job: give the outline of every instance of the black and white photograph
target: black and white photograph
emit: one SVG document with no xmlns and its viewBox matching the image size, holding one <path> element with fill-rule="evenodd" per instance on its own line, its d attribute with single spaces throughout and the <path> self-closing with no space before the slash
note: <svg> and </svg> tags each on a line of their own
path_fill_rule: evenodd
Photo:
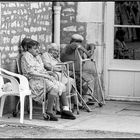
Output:
<svg viewBox="0 0 140 140">
<path fill-rule="evenodd" d="M 49 0 L 44 1 L 38 0 L 11 1 L 1 0 L 0 3 L 0 139 L 13 139 L 17 138 L 28 139 L 76 139 L 117 138 L 140 138 L 140 32 L 140 1 L 91 1 L 73 1 Z"/>
</svg>

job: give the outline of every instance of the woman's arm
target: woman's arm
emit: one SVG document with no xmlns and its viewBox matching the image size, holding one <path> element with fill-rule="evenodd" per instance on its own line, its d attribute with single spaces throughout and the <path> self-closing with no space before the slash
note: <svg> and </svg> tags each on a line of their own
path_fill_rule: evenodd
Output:
<svg viewBox="0 0 140 140">
<path fill-rule="evenodd" d="M 44 63 L 44 66 L 46 70 L 50 70 L 50 72 L 53 68 L 53 66 L 49 63 Z"/>
<path fill-rule="evenodd" d="M 28 54 L 27 53 L 23 55 L 21 59 L 21 67 L 23 74 L 36 73 L 36 68 L 35 70 L 34 63 L 32 57 Z"/>
<path fill-rule="evenodd" d="M 42 54 L 41 57 L 44 64 L 44 66 L 46 70 L 55 71 L 61 71 L 61 68 L 54 66 L 56 65 L 51 64 L 52 60 L 52 56 L 47 52 L 46 52 Z M 57 59 L 56 62 L 57 64 Z M 53 61 L 54 62 L 54 58 Z M 56 63 L 54 63 L 54 64 L 55 64 Z"/>
<path fill-rule="evenodd" d="M 54 66 L 53 69 L 53 71 L 60 72 L 61 70 L 62 72 L 61 67 Z"/>
</svg>

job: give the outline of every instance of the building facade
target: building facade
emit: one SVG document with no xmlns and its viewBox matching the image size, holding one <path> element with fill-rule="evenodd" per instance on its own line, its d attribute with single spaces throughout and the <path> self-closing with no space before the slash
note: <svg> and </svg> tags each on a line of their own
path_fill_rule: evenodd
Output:
<svg viewBox="0 0 140 140">
<path fill-rule="evenodd" d="M 84 38 L 86 43 L 92 43 L 96 44 L 96 49 L 94 57 L 96 61 L 104 92 L 105 97 L 106 99 L 125 100 L 130 100 L 139 101 L 140 93 L 140 88 L 139 84 L 140 80 L 140 72 L 139 47 L 139 12 L 139 2 L 127 2 L 124 1 L 122 2 L 58 2 L 57 4 L 52 2 L 0 2 L 0 36 L 1 66 L 7 69 L 12 71 L 16 71 L 15 63 L 13 59 L 18 55 L 18 46 L 19 42 L 22 38 L 26 36 L 35 39 L 41 43 L 43 49 L 47 49 L 47 45 L 52 41 L 57 43 L 64 44 L 69 43 L 71 35 L 75 33 L 81 34 Z M 131 56 L 119 57 L 116 56 L 115 40 L 115 36 L 116 32 L 122 28 L 125 32 L 125 38 L 124 36 L 125 45 L 127 45 L 130 52 L 127 53 Z M 126 8 L 126 10 L 121 10 Z"/>
</svg>

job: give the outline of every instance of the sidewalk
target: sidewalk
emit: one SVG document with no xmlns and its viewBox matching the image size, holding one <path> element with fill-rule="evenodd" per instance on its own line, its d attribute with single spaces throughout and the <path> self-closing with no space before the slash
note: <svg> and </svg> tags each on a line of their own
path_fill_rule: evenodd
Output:
<svg viewBox="0 0 140 140">
<path fill-rule="evenodd" d="M 25 124 L 41 126 L 45 126 L 56 129 L 75 130 L 92 130 L 107 131 L 116 132 L 131 133 L 140 134 L 140 103 L 136 102 L 130 102 L 112 101 L 106 101 L 106 103 L 102 108 L 98 107 L 98 105 L 92 106 L 93 111 L 91 112 L 87 112 L 82 110 L 80 111 L 80 115 L 76 115 L 76 111 L 75 114 L 77 118 L 76 120 L 70 120 L 62 119 L 60 118 L 58 122 L 44 121 L 42 117 L 41 112 L 35 112 L 34 110 L 33 116 L 33 120 L 29 120 L 28 115 L 25 115 L 25 117 L 24 126 Z M 13 116 L 9 114 L 5 114 L 1 119 L 1 122 L 18 123 L 19 123 L 19 116 L 15 118 L 11 117 Z"/>
</svg>

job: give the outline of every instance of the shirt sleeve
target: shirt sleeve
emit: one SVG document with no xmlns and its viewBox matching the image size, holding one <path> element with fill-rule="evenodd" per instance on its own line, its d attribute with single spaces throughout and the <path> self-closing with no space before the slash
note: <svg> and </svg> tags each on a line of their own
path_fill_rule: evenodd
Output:
<svg viewBox="0 0 140 140">
<path fill-rule="evenodd" d="M 45 53 L 44 52 L 41 56 L 43 63 L 49 63 L 49 58 L 47 54 Z"/>
<path fill-rule="evenodd" d="M 44 52 L 41 56 L 41 58 L 46 69 L 51 70 L 52 68 L 52 66 L 49 59 L 48 55 L 45 53 Z"/>
</svg>

